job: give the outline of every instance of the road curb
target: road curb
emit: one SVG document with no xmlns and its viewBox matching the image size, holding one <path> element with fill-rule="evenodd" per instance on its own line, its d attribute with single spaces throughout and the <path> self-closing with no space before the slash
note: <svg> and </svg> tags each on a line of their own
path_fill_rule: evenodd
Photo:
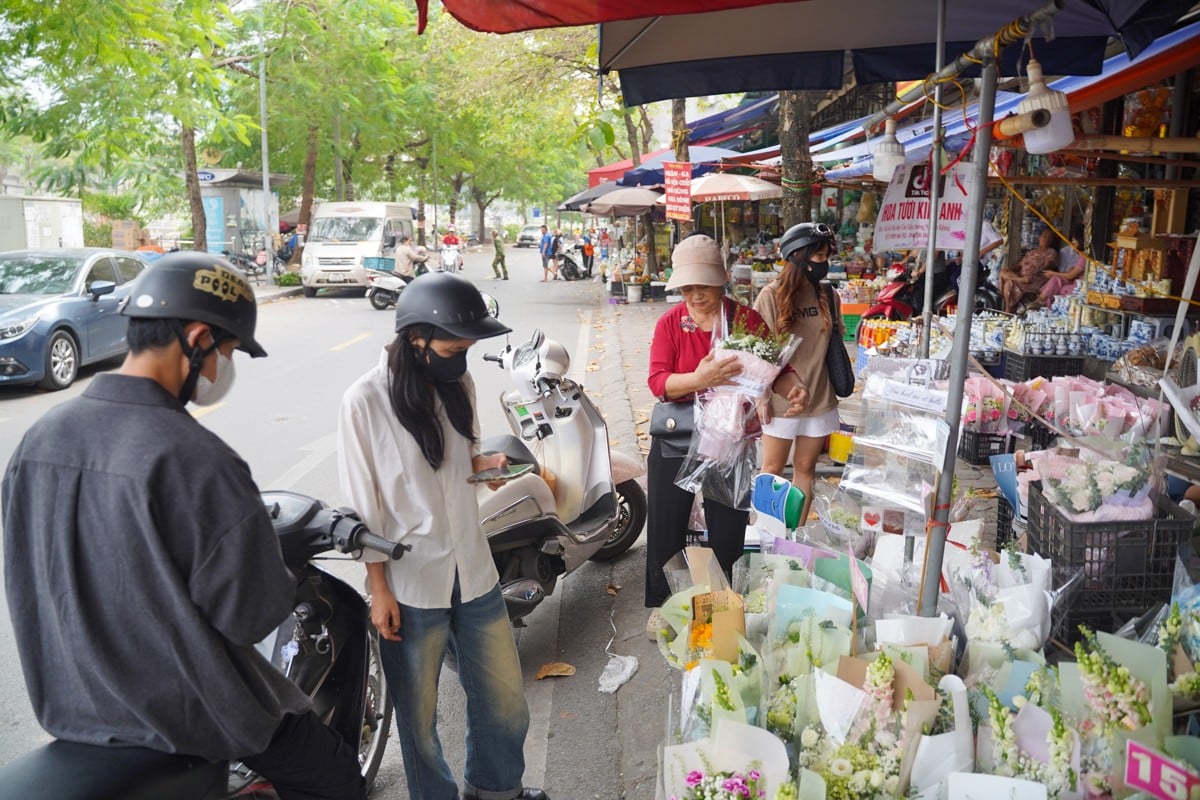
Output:
<svg viewBox="0 0 1200 800">
<path fill-rule="evenodd" d="M 269 304 L 280 300 L 302 295 L 303 287 L 286 287 L 278 291 L 273 291 L 266 293 L 260 295 L 256 293 L 256 303 L 259 305 Z"/>
</svg>

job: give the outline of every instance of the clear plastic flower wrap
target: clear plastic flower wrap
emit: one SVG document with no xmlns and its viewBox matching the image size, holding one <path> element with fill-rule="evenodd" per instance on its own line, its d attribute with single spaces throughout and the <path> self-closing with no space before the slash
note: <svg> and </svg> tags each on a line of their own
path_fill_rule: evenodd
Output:
<svg viewBox="0 0 1200 800">
<path fill-rule="evenodd" d="M 728 326 L 723 305 L 720 324 L 714 326 L 713 352 L 718 359 L 735 358 L 741 364 L 741 372 L 726 385 L 714 387 L 697 394 L 696 430 L 675 482 L 688 492 L 699 492 L 732 508 L 749 509 L 752 484 L 756 474 L 754 441 L 761 433 L 758 405 L 768 398 L 773 383 L 801 340 L 793 335 L 774 336 L 770 334 L 757 335 L 746 330 L 740 321 Z"/>
</svg>

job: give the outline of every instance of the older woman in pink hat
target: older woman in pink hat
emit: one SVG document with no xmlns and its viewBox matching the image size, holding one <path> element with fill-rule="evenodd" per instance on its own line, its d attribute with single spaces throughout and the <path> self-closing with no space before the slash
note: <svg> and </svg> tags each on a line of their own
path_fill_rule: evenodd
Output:
<svg viewBox="0 0 1200 800">
<path fill-rule="evenodd" d="M 747 331 L 769 334 L 769 327 L 757 312 L 725 296 L 727 277 L 720 249 L 712 238 L 699 233 L 678 242 L 672 255 L 672 274 L 666 289 L 678 289 L 684 300 L 659 317 L 651 342 L 648 386 L 661 403 L 678 404 L 676 418 L 690 417 L 695 394 L 713 387 L 730 384 L 741 368 L 734 357 L 720 358 L 712 349 L 713 328 L 724 318 L 729 327 L 744 326 Z M 694 495 L 674 484 L 685 456 L 689 440 L 664 434 L 653 435 L 648 460 L 648 507 L 645 604 L 656 611 L 671 593 L 662 568 L 671 557 L 684 548 Z M 703 500 L 710 547 L 727 575 L 743 550 L 748 511 L 733 509 L 711 499 Z M 807 402 L 807 390 L 792 377 L 780 377 L 775 390 L 786 392 L 789 414 L 800 414 Z M 661 617 L 653 612 L 646 626 L 652 637 L 661 625 Z"/>
</svg>

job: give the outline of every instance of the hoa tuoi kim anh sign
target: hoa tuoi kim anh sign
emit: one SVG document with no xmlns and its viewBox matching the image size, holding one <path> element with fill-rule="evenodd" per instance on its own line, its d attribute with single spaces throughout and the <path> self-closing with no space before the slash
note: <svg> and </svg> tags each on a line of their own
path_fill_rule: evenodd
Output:
<svg viewBox="0 0 1200 800">
<path fill-rule="evenodd" d="M 876 220 L 874 231 L 874 247 L 875 251 L 927 248 L 931 208 L 929 164 L 905 164 L 897 170 L 888 186 Z M 973 177 L 968 165 L 954 167 L 941 177 L 940 198 L 936 244 L 937 250 L 964 250 L 968 210 L 968 200 L 973 184 Z"/>
<path fill-rule="evenodd" d="M 665 190 L 665 214 L 668 219 L 691 221 L 691 184 L 692 164 L 688 162 L 662 162 Z"/>
</svg>

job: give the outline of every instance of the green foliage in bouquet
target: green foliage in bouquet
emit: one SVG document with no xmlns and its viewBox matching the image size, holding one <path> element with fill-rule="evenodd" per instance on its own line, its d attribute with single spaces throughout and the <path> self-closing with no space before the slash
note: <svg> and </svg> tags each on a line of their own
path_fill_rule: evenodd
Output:
<svg viewBox="0 0 1200 800">
<path fill-rule="evenodd" d="M 748 352 L 772 364 L 779 364 L 781 356 L 791 340 L 792 335 L 786 332 L 759 335 L 750 332 L 743 318 L 735 320 L 729 335 L 720 341 L 719 347 L 723 349 Z"/>
</svg>

